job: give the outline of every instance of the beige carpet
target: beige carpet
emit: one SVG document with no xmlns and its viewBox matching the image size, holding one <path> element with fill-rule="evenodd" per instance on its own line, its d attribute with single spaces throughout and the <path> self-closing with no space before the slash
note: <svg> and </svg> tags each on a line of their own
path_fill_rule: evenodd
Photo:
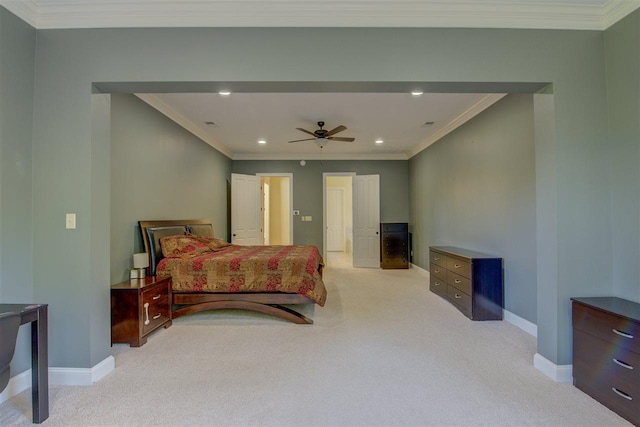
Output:
<svg viewBox="0 0 640 427">
<path fill-rule="evenodd" d="M 350 268 L 337 263 L 324 271 L 329 295 L 326 306 L 305 312 L 316 320 L 313 326 L 299 326 L 257 314 L 230 311 L 205 313 L 177 319 L 171 328 L 155 333 L 146 345 L 136 350 L 122 345 L 112 347 L 117 369 L 92 387 L 51 386 L 51 416 L 43 425 L 87 425 L 240 426 L 251 425 L 286 426 L 419 426 L 423 425 L 544 426 L 601 426 L 628 425 L 624 420 L 572 386 L 555 383 L 531 366 L 537 345 L 534 338 L 507 322 L 471 322 L 445 301 L 429 292 L 425 276 L 414 270 L 389 271 Z M 32 425 L 29 389 L 0 405 L 0 426 Z"/>
</svg>

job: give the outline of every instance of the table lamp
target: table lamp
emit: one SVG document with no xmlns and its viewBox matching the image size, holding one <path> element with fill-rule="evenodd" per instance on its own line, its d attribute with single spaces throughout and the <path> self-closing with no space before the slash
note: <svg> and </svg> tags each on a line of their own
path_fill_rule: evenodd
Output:
<svg viewBox="0 0 640 427">
<path fill-rule="evenodd" d="M 133 266 L 137 273 L 137 278 L 144 278 L 146 275 L 146 268 L 149 267 L 149 261 L 147 253 L 137 253 L 133 255 Z"/>
</svg>

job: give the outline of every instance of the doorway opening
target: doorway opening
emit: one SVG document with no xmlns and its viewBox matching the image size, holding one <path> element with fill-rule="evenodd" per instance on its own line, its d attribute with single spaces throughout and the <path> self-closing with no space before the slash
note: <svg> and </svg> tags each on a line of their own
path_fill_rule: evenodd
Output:
<svg viewBox="0 0 640 427">
<path fill-rule="evenodd" d="M 292 174 L 257 174 L 260 180 L 261 198 L 261 205 L 262 239 L 264 245 L 288 245 L 293 244 L 292 195 Z"/>
<path fill-rule="evenodd" d="M 324 211 L 325 231 L 325 261 L 333 265 L 353 266 L 353 179 L 354 173 L 324 174 L 324 193 L 325 207 Z"/>
</svg>

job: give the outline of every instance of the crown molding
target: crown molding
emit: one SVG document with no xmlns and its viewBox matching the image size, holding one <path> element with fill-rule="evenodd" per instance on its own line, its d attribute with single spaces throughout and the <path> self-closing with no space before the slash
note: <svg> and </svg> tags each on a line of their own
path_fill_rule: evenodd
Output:
<svg viewBox="0 0 640 427">
<path fill-rule="evenodd" d="M 640 8 L 640 0 L 620 1 L 612 1 L 607 4 L 604 11 L 603 18 L 603 29 L 606 29 L 613 25 L 623 18 L 637 9 Z"/>
<path fill-rule="evenodd" d="M 0 0 L 2 5 L 38 29 L 75 28 L 168 27 L 418 27 L 548 29 L 603 30 L 640 6 L 640 0 L 609 0 L 601 5 L 590 3 L 537 2 L 453 0 L 346 0 L 243 0 L 239 1 L 217 0 L 202 1 L 196 0 L 74 1 L 40 2 L 33 0 Z"/>
<path fill-rule="evenodd" d="M 8 10 L 33 27 L 37 29 L 37 21 L 39 10 L 39 8 L 35 1 L 31 0 L 0 0 L 0 5 L 4 7 Z"/>
<path fill-rule="evenodd" d="M 508 94 L 488 94 L 462 113 L 452 120 L 433 134 L 426 140 L 416 146 L 408 153 L 408 157 L 411 158 L 459 127 L 473 118 L 507 95 Z"/>
<path fill-rule="evenodd" d="M 407 154 L 401 153 L 375 153 L 353 154 L 327 153 L 299 154 L 245 154 L 239 153 L 233 155 L 232 160 L 253 160 L 257 161 L 278 160 L 293 160 L 297 161 L 302 160 L 316 160 L 320 161 L 339 160 L 408 160 Z"/>
<path fill-rule="evenodd" d="M 217 141 L 205 130 L 204 126 L 198 124 L 189 119 L 177 111 L 153 94 L 140 94 L 136 93 L 134 95 L 179 125 L 223 154 L 232 159 L 233 153 L 229 149 Z"/>
</svg>

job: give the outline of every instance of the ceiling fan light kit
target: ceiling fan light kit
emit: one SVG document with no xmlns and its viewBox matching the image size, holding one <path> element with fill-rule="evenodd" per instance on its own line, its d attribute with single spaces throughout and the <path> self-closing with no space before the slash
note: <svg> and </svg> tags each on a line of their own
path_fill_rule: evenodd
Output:
<svg viewBox="0 0 640 427">
<path fill-rule="evenodd" d="M 331 130 L 322 129 L 325 124 L 322 120 L 317 123 L 319 129 L 312 132 L 308 130 L 301 128 L 295 128 L 298 130 L 313 136 L 313 138 L 308 138 L 297 140 L 287 141 L 290 143 L 305 141 L 314 141 L 321 149 L 325 147 L 329 141 L 353 142 L 356 138 L 348 137 L 340 137 L 332 136 L 347 129 L 347 127 L 343 125 L 340 125 Z"/>
</svg>

